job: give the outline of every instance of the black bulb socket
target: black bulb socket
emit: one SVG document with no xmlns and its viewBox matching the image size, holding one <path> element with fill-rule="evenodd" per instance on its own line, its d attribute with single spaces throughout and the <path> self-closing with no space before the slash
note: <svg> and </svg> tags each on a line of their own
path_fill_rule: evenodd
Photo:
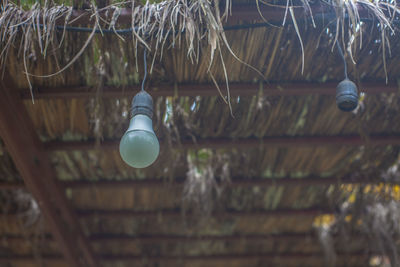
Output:
<svg viewBox="0 0 400 267">
<path fill-rule="evenodd" d="M 343 111 L 348 112 L 353 111 L 358 105 L 358 101 L 359 99 L 357 87 L 353 82 L 348 79 L 345 79 L 337 85 L 336 92 L 336 103 L 339 109 Z"/>
<path fill-rule="evenodd" d="M 146 92 L 145 91 L 141 91 L 135 95 L 132 101 L 131 117 L 132 117 L 139 114 L 145 115 L 151 118 L 152 120 L 153 114 L 153 101 L 151 96 Z"/>
</svg>

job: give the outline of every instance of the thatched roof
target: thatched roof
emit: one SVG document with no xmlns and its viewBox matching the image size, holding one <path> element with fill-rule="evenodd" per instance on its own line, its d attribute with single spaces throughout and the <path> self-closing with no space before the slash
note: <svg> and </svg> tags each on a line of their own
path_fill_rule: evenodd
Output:
<svg viewBox="0 0 400 267">
<path fill-rule="evenodd" d="M 393 201 L 399 197 L 390 193 L 398 187 L 374 187 L 368 184 L 396 182 L 400 131 L 398 85 L 400 44 L 398 36 L 386 28 L 382 29 L 376 14 L 360 7 L 362 22 L 353 33 L 346 16 L 330 23 L 329 16 L 342 14 L 333 8 L 322 12 L 317 3 L 311 4 L 316 27 L 307 16 L 308 8 L 293 12 L 297 19 L 295 24 L 289 8 L 284 28 L 269 26 L 259 15 L 255 1 L 232 1 L 232 18 L 219 21 L 221 12 L 211 5 L 206 13 L 202 6 L 206 1 L 168 1 L 143 7 L 138 4 L 136 33 L 122 35 L 123 39 L 112 33 L 97 34 L 63 30 L 65 17 L 85 13 L 85 4 L 74 10 L 54 4 L 20 8 L 15 4 L 3 9 L 0 24 L 4 49 L 8 39 L 11 44 L 3 55 L 5 74 L 12 81 L 49 158 L 57 180 L 65 189 L 66 196 L 101 266 L 128 266 L 139 264 L 146 266 L 326 266 L 326 261 L 341 266 L 366 266 L 377 255 L 389 255 L 394 264 L 396 251 L 390 248 L 399 230 L 397 224 L 384 220 L 389 226 L 390 237 L 377 245 L 380 235 L 364 235 L 374 217 L 376 205 L 382 205 L 394 217 L 399 211 Z M 2 241 L 0 260 L 6 266 L 41 266 L 42 260 L 52 267 L 67 266 L 50 225 L 23 184 L 24 178 L 3 136 L 4 144 L 0 158 L 1 181 L 4 185 L 0 195 L 4 216 L 0 222 Z M 152 69 L 147 88 L 154 98 L 154 127 L 161 144 L 160 156 L 153 166 L 143 169 L 132 169 L 121 160 L 117 143 L 127 128 L 131 97 L 137 92 L 143 76 L 143 42 L 149 47 L 147 61 Z M 343 79 L 343 61 L 336 49 L 336 22 L 340 27 L 339 44 L 345 48 L 349 78 L 356 82 L 363 95 L 356 111 L 344 114 L 335 105 L 334 86 Z M 191 2 L 198 15 L 185 21 L 179 12 L 177 21 L 162 24 L 154 14 L 174 15 L 172 6 Z M 121 14 L 114 29 L 126 29 L 132 26 L 123 13 L 132 8 L 132 2 L 107 8 Z M 260 3 L 261 14 L 273 14 L 269 23 L 282 24 L 286 8 L 275 8 Z M 41 20 L 47 17 L 50 28 L 37 30 L 35 24 L 20 24 L 11 35 L 9 29 L 33 14 Z M 93 29 L 94 24 L 83 15 L 81 23 L 75 22 L 70 26 Z M 74 63 L 59 74 L 45 78 L 37 77 L 58 72 L 76 56 Z M 317 234 L 328 227 L 332 242 Z M 157 35 L 164 25 L 171 33 Z M 302 52 L 300 40 L 304 46 L 304 69 L 302 74 Z M 230 98 L 227 98 L 226 77 L 230 85 Z M 395 27 L 398 19 L 394 14 L 390 25 Z M 100 15 L 113 21 L 113 16 L 105 12 Z M 218 84 L 227 104 L 214 85 L 214 81 Z M 99 25 L 105 29 L 110 26 L 99 20 Z M 171 30 L 171 24 L 184 32 Z M 391 18 L 386 8 L 382 13 Z M 34 101 L 30 98 L 30 82 Z M 196 94 L 188 93 L 196 87 Z M 368 4 L 358 1 L 360 6 Z"/>
</svg>

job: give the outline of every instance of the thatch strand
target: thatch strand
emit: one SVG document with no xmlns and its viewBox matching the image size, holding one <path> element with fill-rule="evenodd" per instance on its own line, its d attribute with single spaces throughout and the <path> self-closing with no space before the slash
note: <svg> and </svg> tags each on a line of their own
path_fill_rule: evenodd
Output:
<svg viewBox="0 0 400 267">
<path fill-rule="evenodd" d="M 132 1 L 113 4 L 100 9 L 93 5 L 85 13 L 90 16 L 93 25 L 91 33 L 82 47 L 66 65 L 60 67 L 56 58 L 57 71 L 36 77 L 50 77 L 62 72 L 73 64 L 82 54 L 92 41 L 94 34 L 98 32 L 102 33 L 103 29 L 111 30 L 124 42 L 125 38 L 117 33 L 117 27 L 121 26 L 118 22 L 122 7 L 129 6 L 132 11 L 131 25 L 132 29 L 132 43 L 135 50 L 135 59 L 137 65 L 137 53 L 139 43 L 152 52 L 153 59 L 150 69 L 150 73 L 153 69 L 156 58 L 162 60 L 164 48 L 180 47 L 183 41 L 187 57 L 194 63 L 199 63 L 201 49 L 209 49 L 209 53 L 205 53 L 209 58 L 207 73 L 215 80 L 211 67 L 216 61 L 221 61 L 221 66 L 224 70 L 224 77 L 227 83 L 227 95 L 225 99 L 230 106 L 230 100 L 227 65 L 222 50 L 223 46 L 237 60 L 259 73 L 264 80 L 264 76 L 259 71 L 246 63 L 238 57 L 229 44 L 223 28 L 223 22 L 230 15 L 231 0 L 224 1 L 224 10 L 220 10 L 220 5 L 219 1 L 200 0 L 196 1 L 182 0 L 170 0 L 152 4 L 148 1 L 143 5 Z M 35 76 L 30 73 L 29 60 L 36 55 L 36 48 L 44 57 L 54 54 L 55 50 L 62 45 L 65 35 L 66 27 L 73 23 L 71 19 L 72 7 L 51 4 L 47 2 L 43 5 L 36 3 L 32 5 L 29 11 L 25 11 L 22 7 L 10 2 L 6 2 L 0 15 L 0 32 L 1 48 L 0 61 L 4 65 L 10 48 L 19 41 L 20 53 L 23 53 L 24 70 L 31 88 L 30 76 Z M 363 9 L 369 11 L 377 20 L 381 35 L 381 43 L 385 73 L 387 77 L 386 62 L 386 53 L 390 51 L 389 39 L 387 35 L 388 31 L 394 33 L 394 16 L 400 12 L 395 2 L 358 0 L 346 1 L 333 0 L 326 3 L 336 9 L 336 27 L 332 50 L 337 42 L 341 43 L 347 56 L 355 63 L 357 49 L 362 47 L 362 29 L 364 25 L 359 10 Z M 303 45 L 303 40 L 295 16 L 294 8 L 300 8 L 289 1 L 284 5 L 278 6 L 286 9 L 284 24 L 289 13 L 293 23 L 302 48 L 301 72 L 303 73 L 306 55 Z M 64 20 L 64 30 L 59 42 L 56 37 L 56 21 Z M 316 27 L 309 1 L 302 1 L 303 7 L 310 14 L 314 26 Z M 109 19 L 100 16 L 100 12 L 107 12 Z M 264 4 L 271 4 L 267 2 L 256 0 Z M 216 53 L 220 54 L 215 58 Z"/>
<path fill-rule="evenodd" d="M 223 63 L 222 53 L 220 48 L 223 43 L 235 58 L 244 64 L 248 65 L 238 58 L 230 48 L 223 29 L 222 18 L 227 17 L 231 5 L 229 0 L 225 2 L 226 7 L 223 13 L 220 13 L 218 0 L 213 4 L 207 0 L 192 1 L 180 0 L 176 1 L 164 1 L 155 5 L 148 2 L 144 5 L 135 5 L 135 1 L 131 1 L 132 11 L 132 23 L 133 44 L 137 52 L 139 42 L 149 50 L 153 50 L 154 55 L 150 70 L 151 73 L 158 52 L 161 60 L 163 50 L 167 40 L 171 34 L 170 48 L 180 44 L 183 38 L 186 43 L 187 55 L 193 63 L 198 63 L 200 54 L 200 41 L 206 39 L 211 50 L 209 67 L 213 64 L 215 51 L 219 53 Z M 0 58 L 3 65 L 11 44 L 15 42 L 19 27 L 23 31 L 22 42 L 25 73 L 31 90 L 32 88 L 29 76 L 36 76 L 28 72 L 27 58 L 36 34 L 37 43 L 43 56 L 46 57 L 48 46 L 54 42 L 55 21 L 65 16 L 64 32 L 72 11 L 72 7 L 68 8 L 64 6 L 42 7 L 37 3 L 32 6 L 31 10 L 27 13 L 20 7 L 12 3 L 7 3 L 0 18 L 0 32 L 3 44 Z M 72 65 L 82 54 L 93 38 L 97 30 L 102 31 L 99 12 L 106 10 L 112 12 L 111 21 L 101 20 L 101 22 L 114 31 L 118 37 L 124 40 L 116 31 L 116 23 L 121 9 L 117 6 L 111 6 L 101 9 L 91 6 L 91 16 L 95 21 L 92 32 L 83 46 L 70 62 L 56 72 L 35 77 L 49 77 L 59 74 Z M 225 77 L 227 82 L 228 102 L 230 102 L 228 78 L 225 70 Z M 30 15 L 25 19 L 26 14 Z M 64 36 L 61 39 L 60 46 Z"/>
<path fill-rule="evenodd" d="M 194 1 L 178 0 L 180 1 L 165 1 L 155 4 L 135 5 L 134 1 L 131 2 L 132 8 L 132 28 L 134 37 L 142 44 L 150 50 L 152 41 L 155 40 L 155 51 L 161 48 L 158 46 L 164 46 L 166 39 L 169 38 L 169 34 L 173 35 L 171 45 L 173 48 L 181 38 L 182 32 L 188 48 L 187 54 L 191 60 L 197 62 L 199 54 L 199 42 L 205 37 L 207 38 L 212 50 L 216 50 L 218 41 L 222 40 L 223 30 L 220 14 L 212 7 L 211 2 L 206 0 Z M 65 16 L 65 26 L 74 21 L 69 21 L 72 11 L 72 7 L 59 6 L 47 7 L 42 7 L 37 3 L 32 6 L 29 12 L 25 12 L 22 8 L 12 3 L 7 3 L 0 17 L 0 26 L 3 44 L 6 44 L 3 50 L 9 47 L 15 40 L 16 35 L 20 29 L 26 33 L 30 27 L 37 35 L 37 40 L 42 54 L 45 55 L 55 29 L 54 27 L 57 19 Z M 101 20 L 109 29 L 116 30 L 116 24 L 121 10 L 120 3 L 115 5 L 111 5 L 105 8 L 99 9 L 93 6 L 92 11 L 88 11 L 94 19 L 99 16 L 99 12 L 106 10 L 112 12 L 112 16 L 111 21 Z M 95 25 L 101 32 L 100 19 L 95 21 Z M 225 9 L 221 17 L 227 17 L 229 9 Z M 32 40 L 33 36 L 24 36 Z M 231 6 L 228 1 L 227 6 Z M 137 41 L 134 46 L 137 47 Z"/>
<path fill-rule="evenodd" d="M 183 194 L 183 206 L 186 210 L 191 208 L 191 211 L 197 214 L 202 218 L 207 218 L 211 213 L 216 202 L 220 196 L 230 179 L 229 166 L 228 159 L 222 154 L 218 154 L 214 155 L 214 151 L 208 149 L 204 149 L 197 152 L 192 152 L 187 154 L 188 167 L 187 178 L 184 185 Z"/>
<path fill-rule="evenodd" d="M 329 230 L 329 227 L 323 226 L 318 229 L 318 234 L 319 240 L 322 246 L 325 256 L 326 261 L 325 259 L 326 266 L 332 267 L 335 266 L 336 260 L 337 255 L 336 255 L 334 247 L 334 242 L 331 234 Z"/>
<path fill-rule="evenodd" d="M 394 35 L 394 20 L 396 15 L 400 14 L 400 10 L 396 1 L 376 0 L 378 1 L 360 0 L 331 0 L 322 2 L 335 9 L 336 17 L 336 28 L 334 40 L 332 46 L 332 50 L 337 42 L 340 42 L 343 47 L 348 53 L 353 63 L 356 64 L 354 53 L 357 49 L 359 41 L 359 48 L 361 51 L 362 45 L 362 32 L 361 28 L 364 24 L 360 15 L 360 10 L 366 11 L 372 15 L 377 20 L 377 24 L 381 32 L 382 50 L 382 56 L 386 81 L 388 80 L 387 74 L 386 55 L 386 48 L 388 48 L 390 53 L 390 45 L 387 33 L 390 32 Z M 256 0 L 259 12 L 264 21 L 269 22 L 262 14 L 260 10 L 260 3 L 277 7 L 285 8 L 285 15 L 283 19 L 283 26 L 286 22 L 288 13 L 290 14 L 298 36 L 302 50 L 302 74 L 304 70 L 304 53 L 302 37 L 301 37 L 293 10 L 300 7 L 293 4 L 293 1 L 287 0 L 285 6 L 281 5 L 273 5 L 267 1 L 261 0 Z M 310 15 L 314 29 L 316 26 L 310 3 L 312 1 L 302 0 L 301 3 L 306 12 Z"/>
<path fill-rule="evenodd" d="M 400 207 L 399 196 L 400 188 L 397 186 L 380 184 L 378 185 L 350 186 L 346 187 L 342 186 L 341 193 L 342 204 L 340 213 L 336 215 L 335 221 L 320 225 L 318 231 L 320 235 L 320 239 L 328 262 L 331 262 L 332 256 L 336 254 L 336 249 L 330 241 L 334 235 L 339 235 L 345 239 L 353 232 L 360 233 L 368 237 L 369 248 L 374 252 L 387 256 L 390 261 L 390 266 L 399 266 L 400 262 L 397 248 L 398 238 L 400 231 Z"/>
</svg>

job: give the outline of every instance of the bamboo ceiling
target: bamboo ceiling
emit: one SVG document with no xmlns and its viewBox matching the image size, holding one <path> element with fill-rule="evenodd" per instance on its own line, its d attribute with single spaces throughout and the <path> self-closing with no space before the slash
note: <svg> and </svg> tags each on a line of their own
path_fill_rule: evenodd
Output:
<svg viewBox="0 0 400 267">
<path fill-rule="evenodd" d="M 245 7 L 242 18 L 237 16 L 223 25 L 237 28 L 225 31 L 227 41 L 235 55 L 259 72 L 239 62 L 222 43 L 221 56 L 217 53 L 210 68 L 211 49 L 208 39 L 199 41 L 198 62 L 190 60 L 188 43 L 183 40 L 172 48 L 172 37 L 167 38 L 162 54 L 151 41 L 147 62 L 153 66 L 146 87 L 150 92 L 165 87 L 167 92 L 154 97 L 154 127 L 161 144 L 160 156 L 153 166 L 142 170 L 130 168 L 120 158 L 117 143 L 127 128 L 131 98 L 143 77 L 143 47 L 130 35 L 96 34 L 76 62 L 60 74 L 46 78 L 35 77 L 57 72 L 79 53 L 90 33 L 56 30 L 52 38 L 64 41 L 60 47 L 52 44 L 44 58 L 40 51 L 39 43 L 32 41 L 26 53 L 21 50 L 22 35 L 17 36 L 6 58 L 5 72 L 14 85 L 13 91 L 27 112 L 27 118 L 41 142 L 36 150 L 48 157 L 56 181 L 60 183 L 69 207 L 82 229 L 72 229 L 71 233 L 84 236 L 92 251 L 81 254 L 93 256 L 100 266 L 330 266 L 369 266 L 376 255 L 397 255 L 389 249 L 382 250 L 375 235 L 366 235 L 361 226 L 369 223 L 363 213 L 378 202 L 378 197 L 369 203 L 362 193 L 386 192 L 384 186 L 398 183 L 397 167 L 399 151 L 400 128 L 398 87 L 400 44 L 397 34 L 387 34 L 385 41 L 390 41 L 390 53 L 383 50 L 381 31 L 376 21 L 366 20 L 360 30 L 363 34 L 362 47 L 353 50 L 354 65 L 347 52 L 348 74 L 362 93 L 360 106 L 355 112 L 343 113 L 335 105 L 334 86 L 343 79 L 343 63 L 334 45 L 335 29 L 327 19 L 315 16 L 316 28 L 306 16 L 295 24 L 289 19 L 284 27 L 269 26 L 262 20 L 253 1 L 233 1 L 232 10 L 240 13 L 240 7 Z M 12 156 L 2 135 L 0 163 L 0 205 L 4 214 L 0 223 L 1 245 L 0 266 L 69 266 L 62 246 L 29 192 L 30 187 Z M 337 222 L 348 222 L 349 228 L 332 229 L 330 248 L 324 243 L 316 217 L 335 214 Z M 385 209 L 397 211 L 395 189 L 389 185 Z M 234 89 L 228 106 L 213 83 L 213 78 L 221 87 L 221 93 L 227 99 L 226 76 Z M 206 88 L 204 94 L 198 89 L 196 95 L 182 96 L 191 85 Z M 304 44 L 304 70 L 302 75 L 302 52 L 296 26 Z M 64 97 L 68 90 L 80 92 L 84 97 Z M 294 93 L 308 87 L 311 93 Z M 29 81 L 32 85 L 34 102 L 30 96 Z M 284 93 L 290 83 L 292 93 Z M 41 98 L 41 92 L 48 92 L 49 96 Z M 274 24 L 282 23 L 283 18 L 274 20 Z M 248 27 L 263 22 L 263 27 Z M 283 92 L 271 95 L 271 89 Z M 263 5 L 265 12 L 274 8 Z M 32 74 L 28 81 L 25 70 Z M 77 25 L 91 28 L 93 24 Z M 125 24 L 116 24 L 120 28 L 126 28 Z M 243 30 L 237 25 L 247 25 Z M 384 62 L 387 70 L 387 86 Z M 78 245 L 86 248 L 83 241 Z"/>
</svg>

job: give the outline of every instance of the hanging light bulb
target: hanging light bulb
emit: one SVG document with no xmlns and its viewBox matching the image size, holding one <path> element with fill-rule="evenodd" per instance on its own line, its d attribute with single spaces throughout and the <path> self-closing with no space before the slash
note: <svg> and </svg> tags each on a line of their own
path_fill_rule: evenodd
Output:
<svg viewBox="0 0 400 267">
<path fill-rule="evenodd" d="M 342 50 L 339 44 L 339 42 L 336 42 L 339 53 L 343 60 L 344 68 L 344 73 L 345 79 L 337 85 L 336 92 L 336 103 L 339 109 L 346 112 L 353 111 L 358 105 L 358 99 L 359 99 L 357 87 L 353 82 L 348 79 L 347 68 L 347 64 Z"/>
<path fill-rule="evenodd" d="M 144 168 L 149 166 L 157 159 L 159 152 L 159 143 L 152 126 L 153 108 L 153 102 L 152 98 L 148 93 L 144 91 L 144 86 L 147 75 L 146 48 L 144 51 L 144 75 L 141 92 L 135 95 L 132 101 L 131 120 L 128 129 L 121 139 L 119 149 L 121 157 L 127 164 L 135 168 Z"/>
<path fill-rule="evenodd" d="M 132 117 L 130 121 L 129 127 L 121 139 L 119 148 L 122 159 L 129 165 L 135 168 L 144 168 L 149 166 L 157 159 L 159 152 L 159 143 L 152 126 L 153 106 L 153 102 L 151 96 L 143 90 L 133 97 L 132 106 Z"/>
</svg>

